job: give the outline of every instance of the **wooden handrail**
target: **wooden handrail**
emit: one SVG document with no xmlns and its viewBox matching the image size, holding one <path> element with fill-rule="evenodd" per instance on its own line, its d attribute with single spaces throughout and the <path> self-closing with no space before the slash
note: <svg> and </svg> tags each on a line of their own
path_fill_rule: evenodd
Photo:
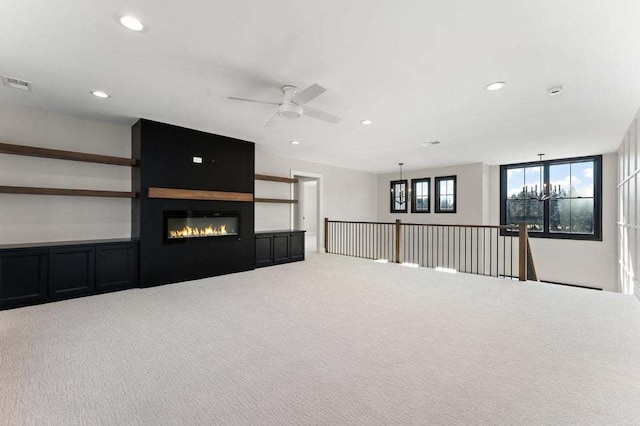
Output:
<svg viewBox="0 0 640 426">
<path fill-rule="evenodd" d="M 477 225 L 455 224 L 432 224 L 410 223 L 402 223 L 403 226 L 432 226 L 445 227 L 468 228 L 479 228 L 492 229 L 511 230 L 515 230 L 519 229 L 515 226 L 503 225 Z"/>
<path fill-rule="evenodd" d="M 470 228 L 479 228 L 496 229 L 516 231 L 518 230 L 518 226 L 506 225 L 476 225 L 454 224 L 442 224 L 420 223 L 406 223 L 402 222 L 402 226 L 420 226 L 443 227 Z M 336 223 L 359 224 L 395 225 L 395 222 L 383 222 L 361 221 L 349 221 L 333 220 L 329 220 L 329 223 Z"/>
</svg>

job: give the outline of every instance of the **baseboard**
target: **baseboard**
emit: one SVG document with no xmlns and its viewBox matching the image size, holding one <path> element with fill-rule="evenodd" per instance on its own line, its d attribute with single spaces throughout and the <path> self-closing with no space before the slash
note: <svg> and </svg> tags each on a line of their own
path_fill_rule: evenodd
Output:
<svg viewBox="0 0 640 426">
<path fill-rule="evenodd" d="M 553 284 L 580 288 L 589 289 L 599 291 L 603 291 L 603 289 L 601 288 L 586 286 L 574 284 L 565 283 L 553 281 L 545 280 L 540 280 L 540 282 L 548 283 Z"/>
</svg>

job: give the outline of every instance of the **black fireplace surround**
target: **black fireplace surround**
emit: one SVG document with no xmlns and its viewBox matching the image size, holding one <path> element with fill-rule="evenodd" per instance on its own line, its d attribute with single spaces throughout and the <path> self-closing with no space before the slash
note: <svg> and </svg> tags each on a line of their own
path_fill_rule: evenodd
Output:
<svg viewBox="0 0 640 426">
<path fill-rule="evenodd" d="M 186 190 L 232 192 L 254 195 L 254 143 L 142 119 L 132 127 L 132 158 L 139 161 L 139 167 L 132 169 L 133 190 L 140 194 L 132 203 L 132 238 L 139 240 L 139 281 L 141 288 L 254 269 L 254 203 L 245 201 L 217 201 L 197 199 L 149 198 L 149 188 L 166 188 Z M 219 229 L 225 224 L 225 234 Z M 175 238 L 171 237 L 170 231 L 174 231 Z"/>
</svg>

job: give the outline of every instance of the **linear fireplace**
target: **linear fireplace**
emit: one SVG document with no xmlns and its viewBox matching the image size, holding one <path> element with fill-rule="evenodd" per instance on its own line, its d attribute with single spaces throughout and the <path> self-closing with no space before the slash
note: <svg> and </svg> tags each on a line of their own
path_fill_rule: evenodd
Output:
<svg viewBox="0 0 640 426">
<path fill-rule="evenodd" d="M 191 210 L 185 210 L 181 211 L 164 211 L 164 243 L 183 242 L 194 239 L 214 238 L 234 236 L 239 236 L 239 214 L 226 212 L 199 211 Z"/>
</svg>

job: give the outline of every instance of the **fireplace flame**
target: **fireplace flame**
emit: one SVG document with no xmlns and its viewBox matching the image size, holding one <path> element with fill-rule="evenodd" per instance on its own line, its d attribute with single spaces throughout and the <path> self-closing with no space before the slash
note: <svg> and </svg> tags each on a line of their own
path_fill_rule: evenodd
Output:
<svg viewBox="0 0 640 426">
<path fill-rule="evenodd" d="M 226 227 L 226 225 L 221 225 L 218 227 L 214 227 L 210 224 L 209 226 L 202 228 L 186 226 L 179 230 L 169 230 L 169 238 L 179 238 L 200 237 L 213 236 L 224 235 L 228 234 Z"/>
</svg>

